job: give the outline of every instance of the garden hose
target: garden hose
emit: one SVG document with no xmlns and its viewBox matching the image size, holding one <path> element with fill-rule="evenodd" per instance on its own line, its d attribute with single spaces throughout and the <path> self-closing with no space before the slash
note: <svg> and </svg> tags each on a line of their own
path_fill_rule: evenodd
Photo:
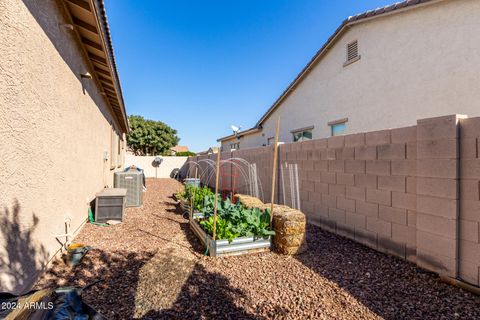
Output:
<svg viewBox="0 0 480 320">
<path fill-rule="evenodd" d="M 95 222 L 94 215 L 93 217 L 93 212 L 91 208 L 91 206 L 89 206 L 88 209 L 88 217 L 89 223 L 100 226 L 109 226 L 109 225 L 105 223 L 101 223 Z"/>
</svg>

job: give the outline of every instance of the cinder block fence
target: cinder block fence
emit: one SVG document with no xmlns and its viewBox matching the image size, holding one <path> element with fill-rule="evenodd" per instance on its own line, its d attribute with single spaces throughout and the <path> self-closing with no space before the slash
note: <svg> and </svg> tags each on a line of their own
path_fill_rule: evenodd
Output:
<svg viewBox="0 0 480 320">
<path fill-rule="evenodd" d="M 418 120 L 415 126 L 341 136 L 279 145 L 279 166 L 296 164 L 298 168 L 301 208 L 307 215 L 310 222 L 334 233 L 347 237 L 379 251 L 406 259 L 426 269 L 479 286 L 480 260 L 480 240 L 479 236 L 480 214 L 480 118 L 468 118 L 463 116 L 454 115 Z M 241 158 L 255 164 L 265 202 L 270 201 L 273 152 L 272 146 L 255 149 L 239 150 L 222 154 L 222 159 Z M 275 201 L 280 204 L 284 198 L 283 189 L 279 186 Z M 208 158 L 215 161 L 216 155 L 190 158 L 194 161 Z M 227 185 L 232 178 L 227 175 L 222 182 Z M 223 168 L 224 172 L 233 169 Z"/>
</svg>

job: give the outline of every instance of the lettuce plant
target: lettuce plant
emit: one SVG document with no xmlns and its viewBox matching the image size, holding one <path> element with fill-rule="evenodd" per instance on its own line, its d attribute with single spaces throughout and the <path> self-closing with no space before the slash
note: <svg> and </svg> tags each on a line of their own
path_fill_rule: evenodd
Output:
<svg viewBox="0 0 480 320">
<path fill-rule="evenodd" d="M 184 190 L 175 194 L 178 199 L 186 201 L 189 205 L 193 197 L 194 210 L 200 212 L 204 206 L 204 198 L 208 196 L 212 196 L 215 194 L 207 187 L 198 187 L 191 185 L 187 185 Z"/>
<path fill-rule="evenodd" d="M 232 203 L 228 198 L 223 201 L 218 196 L 216 235 L 218 240 L 225 239 L 232 240 L 233 238 L 245 236 L 249 237 L 253 236 L 258 237 L 266 237 L 276 234 L 270 227 L 270 210 L 267 209 L 263 211 L 257 208 L 248 209 L 239 203 Z M 203 207 L 201 211 L 204 215 L 204 220 L 199 223 L 208 234 L 213 235 L 213 223 L 214 195 L 208 195 L 204 197 Z"/>
</svg>

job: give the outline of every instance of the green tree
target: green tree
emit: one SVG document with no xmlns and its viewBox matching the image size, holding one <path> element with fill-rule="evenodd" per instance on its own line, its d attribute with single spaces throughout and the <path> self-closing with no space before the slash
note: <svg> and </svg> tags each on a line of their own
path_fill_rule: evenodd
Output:
<svg viewBox="0 0 480 320">
<path fill-rule="evenodd" d="M 187 151 L 183 152 L 176 152 L 175 156 L 195 156 L 196 154 L 195 152 Z"/>
<path fill-rule="evenodd" d="M 135 155 L 154 155 L 167 154 L 170 148 L 177 145 L 180 140 L 177 135 L 177 131 L 160 121 L 149 120 L 137 115 L 132 115 L 128 117 L 131 131 L 127 136 L 127 145 Z"/>
</svg>

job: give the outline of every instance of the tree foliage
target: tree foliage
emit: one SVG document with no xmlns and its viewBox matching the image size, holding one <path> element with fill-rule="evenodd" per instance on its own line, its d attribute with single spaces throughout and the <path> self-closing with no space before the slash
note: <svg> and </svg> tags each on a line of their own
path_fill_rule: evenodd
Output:
<svg viewBox="0 0 480 320">
<path fill-rule="evenodd" d="M 195 152 L 189 151 L 184 151 L 180 152 L 176 152 L 175 156 L 179 156 L 177 157 L 184 156 L 195 156 L 196 154 Z"/>
<path fill-rule="evenodd" d="M 131 131 L 127 136 L 127 145 L 135 155 L 154 155 L 167 154 L 171 148 L 177 145 L 180 140 L 177 135 L 177 131 L 160 121 L 149 120 L 137 115 L 132 115 L 128 117 Z"/>
</svg>

